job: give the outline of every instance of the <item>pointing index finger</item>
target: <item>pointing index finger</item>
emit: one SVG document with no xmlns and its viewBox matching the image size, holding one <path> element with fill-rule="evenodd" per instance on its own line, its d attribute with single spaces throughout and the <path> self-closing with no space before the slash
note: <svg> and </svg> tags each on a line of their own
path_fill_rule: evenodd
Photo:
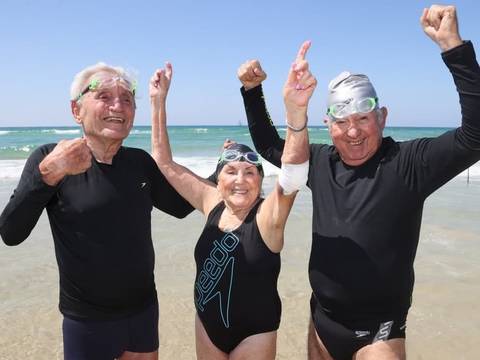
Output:
<svg viewBox="0 0 480 360">
<path fill-rule="evenodd" d="M 171 63 L 167 61 L 165 64 L 165 74 L 167 78 L 167 79 L 171 79 L 173 71 L 173 67 Z"/>
<path fill-rule="evenodd" d="M 305 59 L 306 54 L 311 45 L 311 41 L 309 40 L 307 41 L 305 41 L 301 46 L 297 54 L 296 61 L 300 61 Z"/>
</svg>

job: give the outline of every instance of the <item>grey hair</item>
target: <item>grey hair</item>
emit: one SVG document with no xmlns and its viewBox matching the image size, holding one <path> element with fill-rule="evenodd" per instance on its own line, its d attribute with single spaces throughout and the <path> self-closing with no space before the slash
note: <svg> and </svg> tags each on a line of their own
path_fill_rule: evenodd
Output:
<svg viewBox="0 0 480 360">
<path fill-rule="evenodd" d="M 117 66 L 110 66 L 103 62 L 98 62 L 98 63 L 87 67 L 82 70 L 75 75 L 72 83 L 70 89 L 70 99 L 73 101 L 78 100 L 77 99 L 86 86 L 88 81 L 91 77 L 93 75 L 100 72 L 108 72 L 116 75 L 126 80 L 131 84 L 134 84 L 136 80 L 132 74 L 126 71 L 123 67 Z"/>
</svg>

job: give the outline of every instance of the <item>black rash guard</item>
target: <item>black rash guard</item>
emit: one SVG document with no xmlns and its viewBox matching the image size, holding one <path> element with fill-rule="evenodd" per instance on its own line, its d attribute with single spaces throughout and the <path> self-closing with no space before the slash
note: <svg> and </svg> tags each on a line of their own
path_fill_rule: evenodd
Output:
<svg viewBox="0 0 480 360">
<path fill-rule="evenodd" d="M 309 276 L 314 295 L 324 309 L 337 318 L 370 317 L 394 312 L 401 313 L 410 308 L 414 279 L 413 265 L 418 242 L 424 201 L 435 190 L 480 159 L 480 71 L 472 45 L 469 41 L 442 54 L 443 59 L 452 74 L 459 94 L 462 114 L 462 126 L 435 138 L 422 138 L 411 141 L 397 142 L 388 137 L 383 139 L 381 146 L 373 157 L 360 166 L 352 167 L 344 164 L 334 146 L 319 144 L 310 144 L 311 153 L 308 185 L 312 192 L 313 208 L 312 245 L 309 266 Z M 284 143 L 271 122 L 260 86 L 248 91 L 242 90 L 250 131 L 257 151 L 271 163 L 280 166 Z"/>
<path fill-rule="evenodd" d="M 50 186 L 43 182 L 38 167 L 43 158 L 54 149 L 55 144 L 48 144 L 36 149 L 28 159 L 18 185 L 0 218 L 0 233 L 6 245 L 17 245 L 26 239 L 35 225 L 44 208 L 47 209 L 55 246 L 55 250 L 60 276 L 60 311 L 67 317 L 92 320 L 115 319 L 130 315 L 145 309 L 157 299 L 154 281 L 154 252 L 151 235 L 151 216 L 152 206 L 176 217 L 185 217 L 193 208 L 170 186 L 149 154 L 139 149 L 121 147 L 110 165 L 99 163 L 92 159 L 92 165 L 85 173 L 66 177 L 56 186 Z"/>
</svg>

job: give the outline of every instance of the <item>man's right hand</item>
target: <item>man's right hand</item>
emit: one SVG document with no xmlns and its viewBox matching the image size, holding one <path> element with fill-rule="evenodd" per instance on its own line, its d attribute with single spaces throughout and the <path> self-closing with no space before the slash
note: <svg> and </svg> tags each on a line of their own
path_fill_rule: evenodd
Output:
<svg viewBox="0 0 480 360">
<path fill-rule="evenodd" d="M 239 67 L 237 71 L 237 75 L 243 86 L 245 90 L 249 90 L 259 85 L 266 79 L 267 75 L 263 70 L 258 60 L 248 60 Z"/>
<path fill-rule="evenodd" d="M 92 166 L 92 155 L 85 138 L 78 138 L 70 140 L 61 140 L 56 146 L 51 153 L 46 156 L 38 166 L 44 182 L 51 186 L 57 185 L 65 176 L 83 173 Z"/>
</svg>

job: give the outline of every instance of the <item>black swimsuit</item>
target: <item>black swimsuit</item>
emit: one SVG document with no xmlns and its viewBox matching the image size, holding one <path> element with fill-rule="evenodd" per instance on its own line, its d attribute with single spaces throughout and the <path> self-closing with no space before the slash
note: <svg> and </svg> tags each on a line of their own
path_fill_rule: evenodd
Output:
<svg viewBox="0 0 480 360">
<path fill-rule="evenodd" d="M 223 202 L 219 203 L 210 213 L 203 231 L 197 243 L 195 250 L 195 257 L 197 269 L 195 284 L 195 304 L 198 315 L 211 341 L 224 352 L 229 353 L 243 340 L 249 336 L 277 330 L 280 322 L 281 304 L 277 289 L 277 281 L 280 270 L 280 255 L 269 250 L 262 239 L 257 225 L 255 216 L 263 198 L 251 210 L 242 224 L 236 229 L 230 232 L 224 232 L 218 228 L 219 221 L 225 206 Z"/>
</svg>

